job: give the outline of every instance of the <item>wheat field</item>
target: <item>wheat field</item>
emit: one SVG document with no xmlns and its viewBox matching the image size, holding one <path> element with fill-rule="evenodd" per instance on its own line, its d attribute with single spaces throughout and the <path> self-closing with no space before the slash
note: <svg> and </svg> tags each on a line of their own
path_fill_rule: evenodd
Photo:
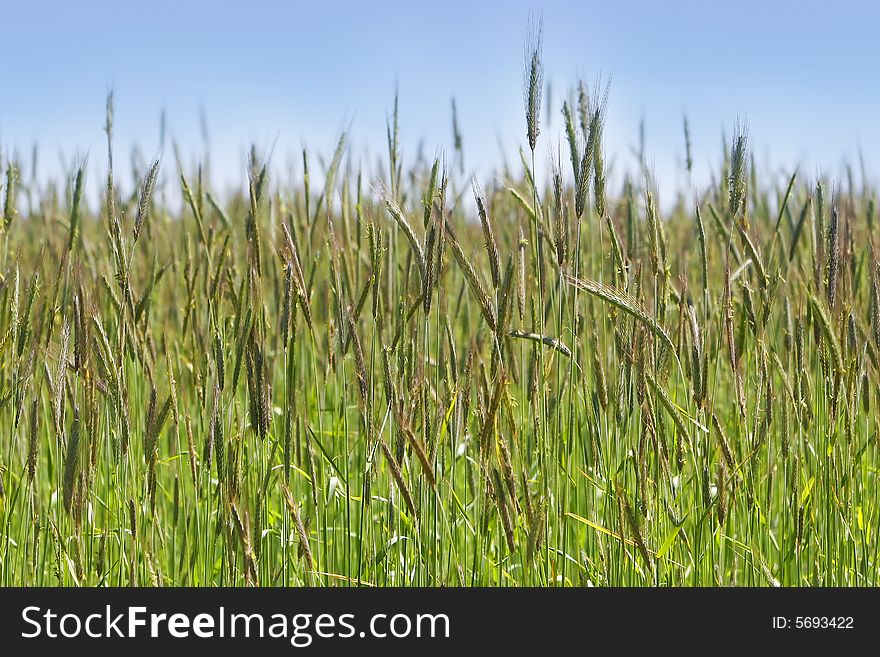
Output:
<svg viewBox="0 0 880 657">
<path fill-rule="evenodd" d="M 541 166 L 544 77 L 539 29 L 526 43 L 523 132 L 508 136 L 522 156 L 485 186 L 450 171 L 447 158 L 404 164 L 399 150 L 397 103 L 388 124 L 388 152 L 381 173 L 360 168 L 343 134 L 335 151 L 322 157 L 304 149 L 298 179 L 281 182 L 259 151 L 252 150 L 244 193 L 225 198 L 211 190 L 201 171 L 168 154 L 137 169 L 138 185 L 123 185 L 114 168 L 112 95 L 106 104 L 107 153 L 76 165 L 67 178 L 42 182 L 19 156 L 4 157 L 0 233 L 0 581 L 5 586 L 717 586 L 877 586 L 880 509 L 877 487 L 880 369 L 880 271 L 874 247 L 877 190 L 863 183 L 759 171 L 741 125 L 728 138 L 712 183 L 663 211 L 647 164 L 610 188 L 603 137 L 607 95 L 603 85 L 574 84 L 556 113 L 567 135 L 560 155 Z M 85 195 L 86 177 L 99 176 L 103 193 L 92 203 Z M 690 138 L 686 120 L 681 134 L 691 173 Z"/>
</svg>

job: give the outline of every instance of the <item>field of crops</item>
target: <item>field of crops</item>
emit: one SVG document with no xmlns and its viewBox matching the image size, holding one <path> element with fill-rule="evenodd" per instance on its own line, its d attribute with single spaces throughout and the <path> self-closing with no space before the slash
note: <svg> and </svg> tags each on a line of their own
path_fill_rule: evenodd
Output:
<svg viewBox="0 0 880 657">
<path fill-rule="evenodd" d="M 139 168 L 132 186 L 114 168 L 112 96 L 107 103 L 107 153 L 76 165 L 66 180 L 40 181 L 20 155 L 4 157 L 0 236 L 0 585 L 210 585 L 425 586 L 878 585 L 880 529 L 877 469 L 880 460 L 880 271 L 874 250 L 876 190 L 861 183 L 762 172 L 754 165 L 742 127 L 731 134 L 712 184 L 663 212 L 648 165 L 613 189 L 606 183 L 605 88 L 574 84 L 557 114 L 568 138 L 559 157 L 542 167 L 542 63 L 539 37 L 527 45 L 522 133 L 507 135 L 523 156 L 484 187 L 450 171 L 446 160 L 404 163 L 399 152 L 397 103 L 390 117 L 384 172 L 361 170 L 343 135 L 334 154 L 303 153 L 298 180 L 282 182 L 256 148 L 252 153 L 245 192 L 227 199 L 211 191 L 201 172 L 168 154 Z M 85 177 L 99 176 L 104 194 L 87 203 Z M 681 135 L 691 173 L 690 142 L 686 121 Z"/>
</svg>

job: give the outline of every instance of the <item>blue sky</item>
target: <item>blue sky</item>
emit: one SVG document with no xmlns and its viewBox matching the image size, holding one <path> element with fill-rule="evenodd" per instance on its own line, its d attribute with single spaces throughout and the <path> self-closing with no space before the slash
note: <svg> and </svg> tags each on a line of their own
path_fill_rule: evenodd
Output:
<svg viewBox="0 0 880 657">
<path fill-rule="evenodd" d="M 522 96 L 523 39 L 530 11 L 540 10 L 544 23 L 544 49 L 551 115 L 541 147 L 545 154 L 558 143 L 561 99 L 580 76 L 590 83 L 600 74 L 611 81 L 605 146 L 617 172 L 633 166 L 640 119 L 645 117 L 646 149 L 667 199 L 686 184 L 679 165 L 683 155 L 682 114 L 690 116 L 697 182 L 704 181 L 720 156 L 721 135 L 745 119 L 758 162 L 777 176 L 797 165 L 808 175 L 841 176 L 844 157 L 856 163 L 860 145 L 871 177 L 880 169 L 880 130 L 875 117 L 880 98 L 880 69 L 874 44 L 880 9 L 871 2 L 578 2 L 252 2 L 199 1 L 4 3 L 4 57 L 0 117 L 0 150 L 29 158 L 33 142 L 40 142 L 40 169 L 45 176 L 60 171 L 60 158 L 88 154 L 95 171 L 104 167 L 103 118 L 105 95 L 111 87 L 116 91 L 116 160 L 127 167 L 129 146 L 136 142 L 148 157 L 159 149 L 160 112 L 166 110 L 169 132 L 189 156 L 202 151 L 199 110 L 205 108 L 216 183 L 243 180 L 247 144 L 274 145 L 273 162 L 280 169 L 297 162 L 302 144 L 329 155 L 342 128 L 350 128 L 352 154 L 371 163 L 385 152 L 385 121 L 399 85 L 403 158 L 414 158 L 420 141 L 428 158 L 440 149 L 452 152 L 450 100 L 455 95 L 463 134 L 466 168 L 486 176 L 505 157 L 512 158 L 525 139 Z"/>
</svg>

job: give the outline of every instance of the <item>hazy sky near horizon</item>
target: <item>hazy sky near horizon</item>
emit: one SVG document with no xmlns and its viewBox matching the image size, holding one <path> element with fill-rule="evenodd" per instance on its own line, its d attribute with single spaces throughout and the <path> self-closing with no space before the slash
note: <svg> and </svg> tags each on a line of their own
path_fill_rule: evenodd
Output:
<svg viewBox="0 0 880 657">
<path fill-rule="evenodd" d="M 187 158 L 202 152 L 200 109 L 206 114 L 215 183 L 242 183 L 248 144 L 272 147 L 275 167 L 297 167 L 302 144 L 329 156 L 342 129 L 349 129 L 351 154 L 371 164 L 385 153 L 385 124 L 398 85 L 404 161 L 413 159 L 421 142 L 426 157 L 452 152 L 451 99 L 456 99 L 464 145 L 464 166 L 485 176 L 526 142 L 522 94 L 523 41 L 530 11 L 543 15 L 546 97 L 541 149 L 545 154 L 560 142 L 561 102 L 578 80 L 610 79 L 605 148 L 616 172 L 634 167 L 640 120 L 645 119 L 646 150 L 667 200 L 675 190 L 684 189 L 682 116 L 690 117 L 697 182 L 704 181 L 720 159 L 722 132 L 730 133 L 737 119 L 746 121 L 757 162 L 778 176 L 798 165 L 806 175 L 842 176 L 844 158 L 857 166 L 860 147 L 870 176 L 880 173 L 880 130 L 876 118 L 880 89 L 876 35 L 880 10 L 875 3 L 846 1 L 630 2 L 385 2 L 153 1 L 149 2 L 3 2 L 5 52 L 0 97 L 0 150 L 29 160 L 33 143 L 39 143 L 41 175 L 58 174 L 62 152 L 67 160 L 87 154 L 98 171 L 104 170 L 104 102 L 109 88 L 115 90 L 116 160 L 127 168 L 129 146 L 136 143 L 147 157 L 159 150 L 160 114 L 165 110 L 169 137 L 176 140 Z M 163 156 L 168 166 L 173 162 L 168 145 Z"/>
</svg>

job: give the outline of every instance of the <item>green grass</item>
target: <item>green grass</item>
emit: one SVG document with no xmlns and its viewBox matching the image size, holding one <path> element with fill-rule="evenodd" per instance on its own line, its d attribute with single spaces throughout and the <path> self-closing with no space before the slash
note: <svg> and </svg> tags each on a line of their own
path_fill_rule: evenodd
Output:
<svg viewBox="0 0 880 657">
<path fill-rule="evenodd" d="M 6 162 L 0 244 L 0 582 L 4 585 L 467 585 L 484 586 L 679 585 L 877 585 L 880 508 L 877 492 L 880 329 L 880 273 L 874 251 L 876 190 L 791 174 L 782 179 L 750 168 L 746 134 L 738 129 L 710 186 L 661 216 L 650 178 L 635 177 L 607 193 L 602 138 L 605 103 L 601 87 L 562 108 L 570 155 L 546 171 L 534 170 L 540 131 L 540 27 L 526 58 L 525 114 L 521 170 L 481 192 L 441 162 L 405 166 L 399 153 L 395 102 L 384 183 L 356 165 L 343 140 L 323 168 L 304 151 L 301 179 L 282 186 L 254 153 L 246 193 L 223 203 L 204 185 L 200 172 L 163 163 L 139 168 L 136 190 L 117 184 L 112 161 L 99 207 L 83 200 L 85 166 L 60 183 L 39 184 L 17 160 Z M 108 147 L 111 153 L 112 107 L 108 104 Z M 165 202 L 180 190 L 184 206 Z"/>
</svg>

